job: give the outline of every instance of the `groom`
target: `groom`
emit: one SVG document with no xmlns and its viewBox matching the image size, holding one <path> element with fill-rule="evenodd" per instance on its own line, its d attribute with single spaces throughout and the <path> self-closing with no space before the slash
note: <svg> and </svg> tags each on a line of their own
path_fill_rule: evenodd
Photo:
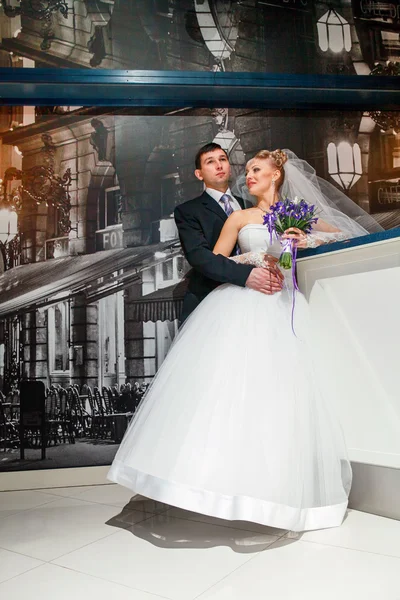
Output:
<svg viewBox="0 0 400 600">
<path fill-rule="evenodd" d="M 282 289 L 281 276 L 272 257 L 266 258 L 266 268 L 257 268 L 250 265 L 238 264 L 221 255 L 216 255 L 212 252 L 227 218 L 233 211 L 245 209 L 244 201 L 240 198 L 235 198 L 229 189 L 230 167 L 228 156 L 221 146 L 215 143 L 208 143 L 197 152 L 195 160 L 195 177 L 204 182 L 205 190 L 200 196 L 175 207 L 174 215 L 183 251 L 187 260 L 192 268 L 188 275 L 189 283 L 184 299 L 181 319 L 182 323 L 207 295 L 221 283 L 228 283 L 253 289 L 265 294 L 272 294 Z"/>
</svg>

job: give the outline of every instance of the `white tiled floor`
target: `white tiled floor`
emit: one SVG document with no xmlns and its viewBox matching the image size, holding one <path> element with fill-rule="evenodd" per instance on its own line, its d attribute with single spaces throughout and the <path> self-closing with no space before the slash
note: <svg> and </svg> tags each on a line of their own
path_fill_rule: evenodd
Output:
<svg viewBox="0 0 400 600">
<path fill-rule="evenodd" d="M 304 534 L 297 539 L 286 536 L 286 532 L 243 522 L 228 522 L 202 516 L 139 497 L 116 485 L 107 485 L 26 492 L 0 493 L 0 598 L 29 598 L 33 600 L 161 600 L 266 600 L 400 600 L 400 522 L 351 511 L 341 528 Z"/>
</svg>

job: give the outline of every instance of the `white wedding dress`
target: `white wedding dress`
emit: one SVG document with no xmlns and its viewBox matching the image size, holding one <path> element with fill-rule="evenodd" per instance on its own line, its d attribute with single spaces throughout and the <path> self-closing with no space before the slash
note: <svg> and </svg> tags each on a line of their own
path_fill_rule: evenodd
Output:
<svg viewBox="0 0 400 600">
<path fill-rule="evenodd" d="M 351 471 L 340 426 L 326 404 L 313 373 L 312 360 L 308 345 L 310 330 L 307 301 L 297 292 L 294 322 L 297 338 L 291 329 L 292 291 L 291 274 L 286 271 L 284 290 L 271 296 L 229 284 L 222 285 L 206 297 L 182 327 L 128 429 L 107 477 L 143 496 L 192 511 L 225 519 L 249 521 L 293 531 L 300 531 L 339 526 L 345 515 L 351 483 Z M 252 224 L 244 226 L 238 235 L 241 252 L 265 251 L 270 239 L 265 226 Z M 267 248 L 269 253 L 279 255 L 279 242 Z"/>
</svg>

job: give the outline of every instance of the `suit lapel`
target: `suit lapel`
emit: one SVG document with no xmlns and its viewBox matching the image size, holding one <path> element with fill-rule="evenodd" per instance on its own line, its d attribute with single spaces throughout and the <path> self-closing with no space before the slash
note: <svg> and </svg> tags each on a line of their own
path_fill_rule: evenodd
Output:
<svg viewBox="0 0 400 600">
<path fill-rule="evenodd" d="M 227 215 L 223 209 L 210 195 L 205 192 L 204 192 L 202 196 L 200 198 L 202 203 L 207 209 L 212 211 L 213 212 L 217 215 L 224 221 L 227 219 Z"/>
</svg>

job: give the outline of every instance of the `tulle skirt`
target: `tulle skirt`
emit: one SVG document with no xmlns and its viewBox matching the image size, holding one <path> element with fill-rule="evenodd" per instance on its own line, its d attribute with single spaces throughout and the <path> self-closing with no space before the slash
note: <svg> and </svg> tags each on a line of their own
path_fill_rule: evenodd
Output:
<svg viewBox="0 0 400 600">
<path fill-rule="evenodd" d="M 341 429 L 333 412 L 325 402 L 323 390 L 329 383 L 320 386 L 314 372 L 310 344 L 311 334 L 307 303 L 301 294 L 296 294 L 295 322 L 296 337 L 291 328 L 291 291 L 286 289 L 272 296 L 267 296 L 246 288 L 226 284 L 219 287 L 206 298 L 182 327 L 128 429 L 109 472 L 108 478 L 144 496 L 195 512 L 225 519 L 249 521 L 294 531 L 300 531 L 339 526 L 345 514 L 351 482 L 351 470 Z"/>
</svg>

